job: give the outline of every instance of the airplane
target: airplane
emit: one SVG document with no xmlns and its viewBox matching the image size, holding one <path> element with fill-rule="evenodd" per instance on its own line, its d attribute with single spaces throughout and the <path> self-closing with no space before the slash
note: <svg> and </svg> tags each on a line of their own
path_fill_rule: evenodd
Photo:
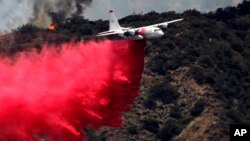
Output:
<svg viewBox="0 0 250 141">
<path fill-rule="evenodd" d="M 97 36 L 105 36 L 114 35 L 118 35 L 123 38 L 135 40 L 139 40 L 160 38 L 160 37 L 164 36 L 164 33 L 161 28 L 167 28 L 168 24 L 184 20 L 182 19 L 178 19 L 161 23 L 156 24 L 142 27 L 135 28 L 127 27 L 129 28 L 123 27 L 121 27 L 116 17 L 114 12 L 112 10 L 108 12 L 110 13 L 109 25 L 109 31 L 102 32 L 97 34 Z"/>
</svg>

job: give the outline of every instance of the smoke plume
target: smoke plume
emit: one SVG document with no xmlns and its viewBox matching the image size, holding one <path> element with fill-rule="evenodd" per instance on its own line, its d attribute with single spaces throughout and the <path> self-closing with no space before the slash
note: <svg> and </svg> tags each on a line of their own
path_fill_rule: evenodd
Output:
<svg viewBox="0 0 250 141">
<path fill-rule="evenodd" d="M 42 26 L 46 27 L 52 22 L 60 22 L 64 20 L 64 19 L 73 15 L 81 15 L 86 6 L 90 4 L 92 0 L 45 0 L 41 1 L 39 0 L 35 0 L 37 1 L 34 5 L 34 16 L 31 20 L 31 23 L 35 24 L 35 25 L 40 27 Z"/>
<path fill-rule="evenodd" d="M 74 141 L 85 140 L 84 136 L 83 128 L 90 128 L 97 129 L 103 126 L 119 127 L 122 123 L 122 113 L 129 110 L 131 105 L 138 94 L 144 61 L 144 51 L 145 41 L 124 41 L 109 41 L 81 43 L 67 43 L 62 45 L 61 49 L 57 49 L 45 46 L 40 54 L 33 52 L 20 53 L 13 63 L 12 59 L 2 58 L 0 61 L 0 140 L 5 141 L 19 140 L 34 141 L 39 137 L 45 137 L 52 141 Z"/>
<path fill-rule="evenodd" d="M 31 23 L 39 27 L 47 27 L 52 21 L 56 19 L 57 20 L 63 21 L 64 19 L 73 15 L 80 15 L 89 4 L 91 4 L 92 0 L 10 0 L 0 0 L 0 15 L 1 19 L 0 24 L 0 33 L 3 32 L 8 32 L 24 24 Z"/>
</svg>

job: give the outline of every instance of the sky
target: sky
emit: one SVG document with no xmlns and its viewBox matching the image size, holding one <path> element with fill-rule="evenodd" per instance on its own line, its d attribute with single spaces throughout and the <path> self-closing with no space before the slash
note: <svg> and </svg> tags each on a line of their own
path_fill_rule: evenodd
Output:
<svg viewBox="0 0 250 141">
<path fill-rule="evenodd" d="M 189 9 L 195 9 L 204 12 L 213 11 L 221 7 L 231 6 L 239 4 L 242 0 L 0 0 L 0 34 L 5 33 L 12 32 L 10 31 L 28 23 L 32 23 L 39 27 L 46 28 L 52 21 L 48 14 L 48 11 L 56 12 L 61 11 L 66 11 L 66 13 L 71 13 L 76 9 L 71 7 L 75 3 L 81 1 L 85 10 L 82 15 L 86 18 L 92 20 L 96 20 L 100 19 L 107 20 L 109 15 L 108 12 L 111 9 L 115 11 L 118 19 L 122 18 L 133 13 L 139 14 L 143 14 L 151 11 L 162 12 L 173 11 L 182 12 Z"/>
<path fill-rule="evenodd" d="M 151 11 L 162 12 L 173 11 L 182 12 L 189 9 L 195 9 L 199 11 L 205 12 L 212 11 L 216 10 L 217 8 L 235 5 L 239 4 L 242 0 L 93 0 L 92 4 L 85 10 L 84 16 L 89 19 L 93 20 L 102 19 L 108 19 L 108 12 L 111 8 L 112 9 L 116 12 L 118 18 L 122 18 L 133 13 L 146 13 Z"/>
</svg>

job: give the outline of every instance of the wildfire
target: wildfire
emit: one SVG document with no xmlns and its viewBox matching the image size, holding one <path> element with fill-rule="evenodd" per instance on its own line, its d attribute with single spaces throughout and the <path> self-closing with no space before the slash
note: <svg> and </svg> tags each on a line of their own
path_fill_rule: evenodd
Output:
<svg viewBox="0 0 250 141">
<path fill-rule="evenodd" d="M 57 28 L 57 24 L 53 23 L 48 26 L 48 30 L 55 31 Z"/>
</svg>

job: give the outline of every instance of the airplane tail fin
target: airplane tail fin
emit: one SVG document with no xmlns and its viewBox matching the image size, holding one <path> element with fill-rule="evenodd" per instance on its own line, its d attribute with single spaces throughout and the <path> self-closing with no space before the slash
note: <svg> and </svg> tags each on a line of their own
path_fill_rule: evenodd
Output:
<svg viewBox="0 0 250 141">
<path fill-rule="evenodd" d="M 122 29 L 122 28 L 119 23 L 116 17 L 114 12 L 111 10 L 110 13 L 109 28 L 110 31 L 118 30 Z"/>
</svg>

